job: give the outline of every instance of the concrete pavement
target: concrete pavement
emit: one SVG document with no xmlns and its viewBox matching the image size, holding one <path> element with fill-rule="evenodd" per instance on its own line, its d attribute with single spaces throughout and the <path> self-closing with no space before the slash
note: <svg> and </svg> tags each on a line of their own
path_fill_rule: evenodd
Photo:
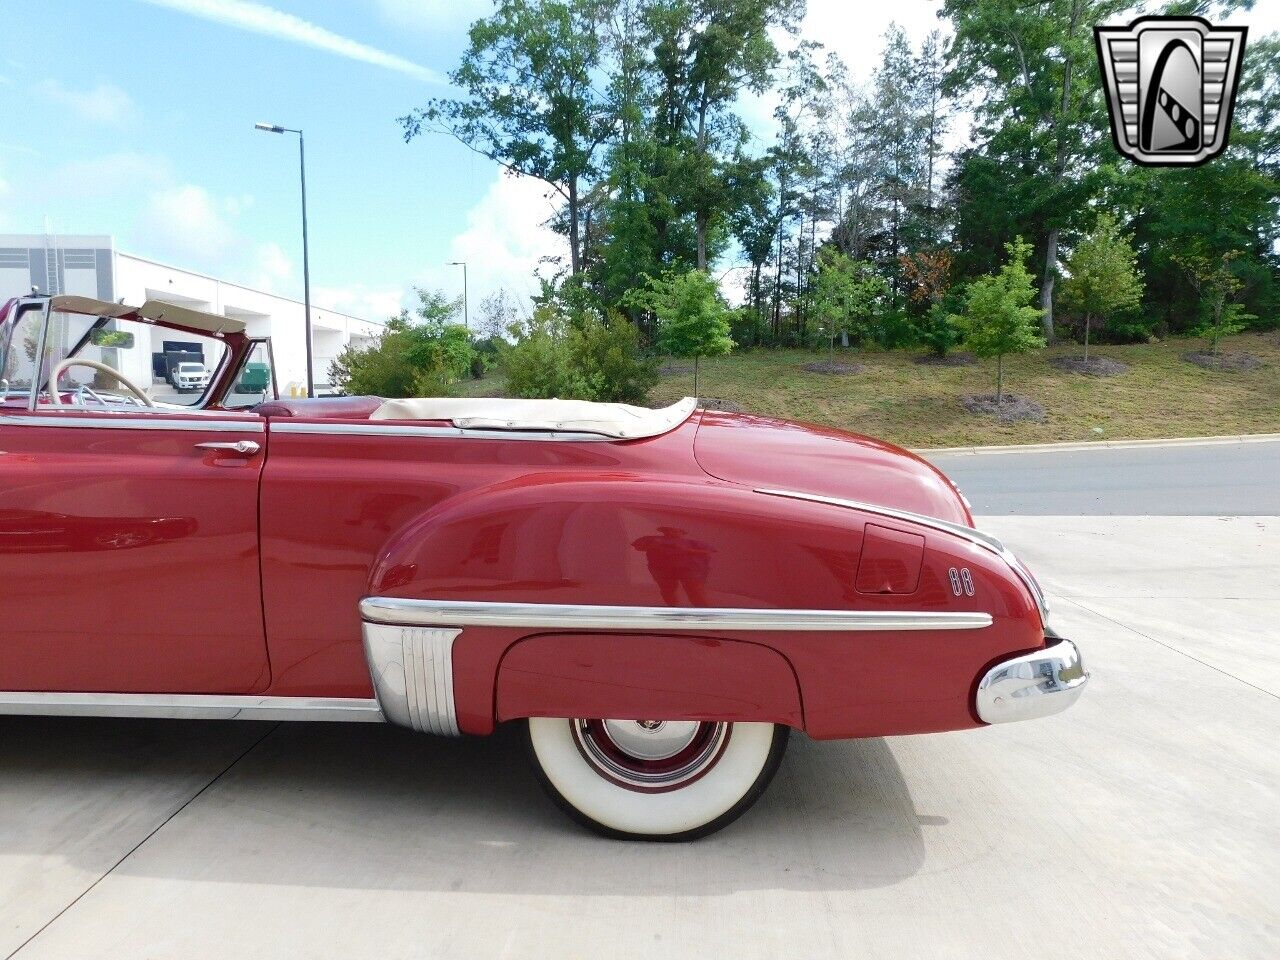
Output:
<svg viewBox="0 0 1280 960">
<path fill-rule="evenodd" d="M 1280 515 L 1280 439 L 1228 443 L 1181 443 L 1166 445 L 1072 449 L 970 453 L 942 452 L 924 454 L 960 485 L 979 515 Z"/>
<path fill-rule="evenodd" d="M 732 828 L 699 843 L 672 846 L 616 843 L 585 834 L 561 817 L 538 792 L 515 735 L 470 741 L 438 740 L 387 727 L 0 719 L 0 954 L 27 960 L 164 957 L 698 958 L 1154 958 L 1271 959 L 1280 953 L 1280 727 L 1275 643 L 1280 612 L 1280 521 L 1275 518 L 1031 518 L 990 518 L 983 523 L 1025 557 L 1050 590 L 1055 626 L 1081 643 L 1094 680 L 1072 711 L 1038 722 L 933 736 L 818 744 L 798 736 L 767 797 Z"/>
</svg>

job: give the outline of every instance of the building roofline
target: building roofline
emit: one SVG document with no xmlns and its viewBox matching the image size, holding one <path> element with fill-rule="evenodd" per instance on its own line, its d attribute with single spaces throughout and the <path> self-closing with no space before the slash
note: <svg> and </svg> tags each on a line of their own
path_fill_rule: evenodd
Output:
<svg viewBox="0 0 1280 960">
<path fill-rule="evenodd" d="M 301 300 L 253 287 L 234 281 L 225 279 L 177 265 L 117 249 L 114 254 L 119 257 L 124 257 L 154 266 L 177 271 L 196 277 L 249 292 L 271 297 L 306 308 L 305 303 Z M 369 319 L 326 307 L 319 307 L 313 303 L 312 310 L 320 310 L 330 315 L 385 327 L 387 321 Z"/>
</svg>

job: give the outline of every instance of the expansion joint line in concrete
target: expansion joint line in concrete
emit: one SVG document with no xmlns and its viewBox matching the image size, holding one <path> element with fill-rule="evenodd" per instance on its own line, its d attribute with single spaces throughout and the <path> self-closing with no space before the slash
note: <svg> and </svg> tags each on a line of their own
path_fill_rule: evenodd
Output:
<svg viewBox="0 0 1280 960">
<path fill-rule="evenodd" d="M 161 830 L 192 803 L 217 783 L 255 749 L 281 725 L 277 722 L 239 754 L 222 770 L 207 783 L 184 801 L 104 872 L 3 959 L 12 960 L 22 951 L 79 902 Z"/>
</svg>

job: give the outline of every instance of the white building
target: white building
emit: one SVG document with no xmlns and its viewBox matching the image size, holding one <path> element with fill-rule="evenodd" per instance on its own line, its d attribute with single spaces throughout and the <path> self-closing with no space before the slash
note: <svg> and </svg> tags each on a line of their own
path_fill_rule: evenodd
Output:
<svg viewBox="0 0 1280 960">
<path fill-rule="evenodd" d="M 118 251 L 111 237 L 96 235 L 38 235 L 0 234 L 0 303 L 37 289 L 39 293 L 80 295 L 137 305 L 148 299 L 160 299 L 244 320 L 250 337 L 270 337 L 281 396 L 303 393 L 306 381 L 304 304 L 292 299 Z M 317 393 L 329 392 L 329 363 L 348 345 L 365 346 L 382 331 L 382 324 L 312 305 L 314 375 Z"/>
</svg>

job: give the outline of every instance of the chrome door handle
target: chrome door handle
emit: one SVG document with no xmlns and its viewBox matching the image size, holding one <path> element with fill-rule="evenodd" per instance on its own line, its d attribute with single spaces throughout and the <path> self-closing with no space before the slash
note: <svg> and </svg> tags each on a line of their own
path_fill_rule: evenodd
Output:
<svg viewBox="0 0 1280 960">
<path fill-rule="evenodd" d="M 248 440 L 238 441 L 213 441 L 198 443 L 194 446 L 198 449 L 225 451 L 247 456 L 251 456 L 259 451 L 260 447 L 258 443 Z"/>
</svg>

